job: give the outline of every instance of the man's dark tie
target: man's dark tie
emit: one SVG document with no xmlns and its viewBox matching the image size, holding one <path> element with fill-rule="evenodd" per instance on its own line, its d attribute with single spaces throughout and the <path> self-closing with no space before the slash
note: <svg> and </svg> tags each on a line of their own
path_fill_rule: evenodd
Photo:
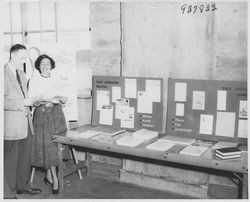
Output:
<svg viewBox="0 0 250 202">
<path fill-rule="evenodd" d="M 16 77 L 22 92 L 25 98 L 24 90 L 23 92 L 23 90 L 21 81 L 18 71 L 16 69 Z"/>
</svg>

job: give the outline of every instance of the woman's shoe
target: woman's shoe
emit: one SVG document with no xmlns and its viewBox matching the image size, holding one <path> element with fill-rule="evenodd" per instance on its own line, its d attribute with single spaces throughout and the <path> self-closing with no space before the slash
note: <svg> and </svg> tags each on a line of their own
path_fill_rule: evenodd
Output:
<svg viewBox="0 0 250 202">
<path fill-rule="evenodd" d="M 52 188 L 52 193 L 53 195 L 57 195 L 59 192 L 59 187 L 57 190 L 53 189 Z"/>
<path fill-rule="evenodd" d="M 44 178 L 44 183 L 47 185 L 48 184 L 52 185 L 52 183 L 48 180 L 46 176 Z"/>
<path fill-rule="evenodd" d="M 58 183 L 58 188 L 57 189 L 53 189 L 52 187 L 52 194 L 55 195 L 59 194 L 59 182 Z"/>
</svg>

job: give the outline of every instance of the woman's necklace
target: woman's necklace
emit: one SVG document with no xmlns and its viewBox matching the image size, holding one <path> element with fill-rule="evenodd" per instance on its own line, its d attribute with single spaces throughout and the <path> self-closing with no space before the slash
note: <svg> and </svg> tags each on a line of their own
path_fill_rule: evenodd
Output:
<svg viewBox="0 0 250 202">
<path fill-rule="evenodd" d="M 50 73 L 46 74 L 42 74 L 41 72 L 41 76 L 45 78 L 48 78 L 52 75 Z"/>
</svg>

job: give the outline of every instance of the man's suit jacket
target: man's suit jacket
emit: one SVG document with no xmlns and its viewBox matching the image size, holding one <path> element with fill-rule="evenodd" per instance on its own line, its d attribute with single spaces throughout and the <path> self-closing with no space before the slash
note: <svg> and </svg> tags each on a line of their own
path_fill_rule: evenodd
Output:
<svg viewBox="0 0 250 202">
<path fill-rule="evenodd" d="M 8 64 L 4 68 L 4 140 L 18 140 L 26 138 L 28 133 L 28 122 L 29 122 L 32 135 L 34 131 L 33 128 L 32 119 L 29 107 L 24 107 L 24 97 L 20 87 L 15 76 L 11 70 Z M 26 98 L 27 94 L 27 82 L 26 77 L 24 71 L 18 70 L 24 93 Z"/>
</svg>

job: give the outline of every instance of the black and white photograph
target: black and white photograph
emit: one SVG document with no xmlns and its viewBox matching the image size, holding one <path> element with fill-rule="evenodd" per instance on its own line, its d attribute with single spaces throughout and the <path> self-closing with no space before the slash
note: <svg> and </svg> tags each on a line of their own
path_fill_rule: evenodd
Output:
<svg viewBox="0 0 250 202">
<path fill-rule="evenodd" d="M 1 164 L 1 199 L 58 199 L 70 199 L 93 200 L 114 199 L 119 200 L 130 199 L 199 200 L 203 199 L 212 200 L 249 200 L 248 171 L 248 69 L 249 1 L 224 0 L 218 1 L 150 0 L 1 0 L 0 5 L 0 92 L 1 96 L 0 101 Z"/>
</svg>

